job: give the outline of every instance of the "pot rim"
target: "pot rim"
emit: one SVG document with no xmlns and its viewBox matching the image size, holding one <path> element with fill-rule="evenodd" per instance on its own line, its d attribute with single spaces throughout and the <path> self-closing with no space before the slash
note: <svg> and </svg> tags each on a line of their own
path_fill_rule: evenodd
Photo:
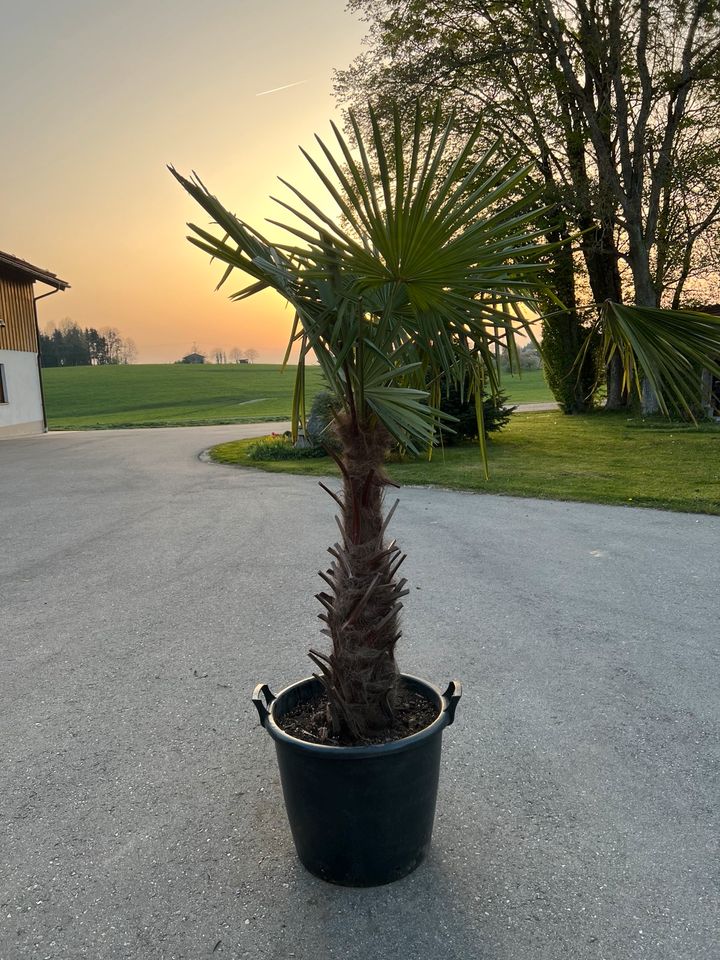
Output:
<svg viewBox="0 0 720 960">
<path fill-rule="evenodd" d="M 454 720 L 455 709 L 462 692 L 461 683 L 456 680 L 451 682 L 446 692 L 442 694 L 439 688 L 424 679 L 402 673 L 401 678 L 405 681 L 410 681 L 410 685 L 429 695 L 428 699 L 434 702 L 438 709 L 438 715 L 431 724 L 410 736 L 384 743 L 376 744 L 341 746 L 329 744 L 315 744 L 294 736 L 283 730 L 275 720 L 274 711 L 277 701 L 291 691 L 306 684 L 319 682 L 316 677 L 308 677 L 284 687 L 275 697 L 271 694 L 267 685 L 259 684 L 252 695 L 263 726 L 274 740 L 319 756 L 336 759 L 362 759 L 395 753 L 413 748 L 439 733 Z M 261 691 L 268 702 L 267 710 L 260 699 Z"/>
</svg>

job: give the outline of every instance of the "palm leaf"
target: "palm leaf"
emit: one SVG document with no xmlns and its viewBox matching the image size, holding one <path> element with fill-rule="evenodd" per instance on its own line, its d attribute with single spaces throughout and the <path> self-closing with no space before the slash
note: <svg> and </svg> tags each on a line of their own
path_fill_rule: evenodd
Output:
<svg viewBox="0 0 720 960">
<path fill-rule="evenodd" d="M 672 406 L 682 409 L 689 417 L 694 418 L 692 402 L 699 394 L 700 371 L 704 367 L 720 378 L 720 317 L 689 310 L 665 310 L 657 308 L 621 305 L 608 302 L 603 307 L 601 320 L 603 361 L 607 364 L 616 354 L 621 358 L 624 372 L 624 389 L 641 391 L 642 377 L 647 378 L 655 393 L 661 410 L 668 416 Z"/>
<path fill-rule="evenodd" d="M 481 125 L 476 127 L 455 155 L 448 155 L 454 121 L 436 109 L 427 127 L 418 104 L 408 138 L 403 133 L 398 110 L 394 111 L 389 136 L 384 135 L 379 117 L 371 110 L 367 139 L 356 116 L 348 116 L 355 143 L 351 144 L 334 124 L 335 150 L 318 138 L 320 160 L 303 152 L 331 204 L 327 208 L 283 180 L 294 200 L 277 200 L 293 221 L 283 226 L 294 242 L 274 245 L 223 207 L 196 174 L 187 179 L 172 169 L 172 173 L 223 232 L 222 238 L 199 226 L 191 226 L 193 244 L 225 264 L 225 276 L 237 269 L 252 281 L 232 296 L 240 300 L 270 286 L 292 305 L 299 324 L 291 335 L 290 346 L 303 336 L 294 395 L 293 420 L 302 420 L 305 361 L 312 350 L 328 383 L 346 410 L 361 402 L 360 415 L 383 423 L 392 435 L 410 449 L 426 448 L 436 434 L 439 412 L 429 401 L 424 378 L 444 376 L 460 382 L 476 374 L 479 357 L 491 387 L 497 385 L 492 347 L 500 335 L 511 341 L 522 320 L 508 321 L 506 303 L 540 296 L 545 291 L 544 260 L 550 248 L 540 242 L 536 198 L 528 168 L 509 162 L 492 167 L 499 146 L 480 148 Z"/>
</svg>

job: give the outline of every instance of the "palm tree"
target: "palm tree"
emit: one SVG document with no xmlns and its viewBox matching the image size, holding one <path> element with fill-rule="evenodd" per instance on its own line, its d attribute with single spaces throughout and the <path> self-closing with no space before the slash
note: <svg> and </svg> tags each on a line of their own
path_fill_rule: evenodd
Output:
<svg viewBox="0 0 720 960">
<path fill-rule="evenodd" d="M 408 136 L 397 112 L 387 138 L 371 110 L 367 143 L 353 114 L 349 115 L 355 146 L 333 125 L 334 151 L 317 137 L 325 167 L 303 151 L 336 208 L 331 216 L 289 184 L 294 201 L 276 201 L 292 218 L 290 223 L 270 222 L 287 231 L 287 243 L 273 243 L 225 209 L 195 174 L 189 179 L 169 169 L 221 230 L 222 238 L 191 223 L 191 242 L 227 266 L 219 286 L 237 269 L 253 281 L 231 297 L 239 301 L 269 287 L 278 292 L 296 311 L 286 360 L 294 343 L 300 346 L 293 406 L 293 425 L 304 420 L 304 372 L 307 355 L 314 353 L 335 400 L 334 432 L 341 452 L 335 454 L 342 476 L 342 494 L 329 492 L 338 505 L 339 541 L 328 549 L 333 561 L 320 575 L 328 588 L 317 595 L 331 651 L 309 651 L 328 696 L 328 727 L 346 742 L 363 742 L 390 726 L 399 683 L 395 652 L 406 581 L 398 576 L 405 555 L 385 533 L 396 505 L 384 513 L 385 457 L 394 442 L 416 453 L 432 446 L 439 422 L 440 383 L 455 384 L 472 395 L 481 421 L 483 381 L 498 390 L 494 348 L 501 344 L 516 356 L 515 335 L 520 330 L 531 334 L 529 315 L 539 313 L 538 302 L 551 296 L 545 272 L 553 247 L 542 240 L 548 211 L 540 208 L 538 191 L 531 185 L 532 166 L 498 160 L 499 144 L 479 155 L 480 123 L 453 157 L 447 154 L 453 118 L 443 121 L 438 107 L 430 124 L 424 124 L 419 105 Z M 632 365 L 623 338 L 632 327 L 627 314 L 611 314 L 628 370 Z M 666 346 L 660 346 L 664 378 L 674 371 Z M 484 429 L 479 430 L 484 457 Z"/>
</svg>

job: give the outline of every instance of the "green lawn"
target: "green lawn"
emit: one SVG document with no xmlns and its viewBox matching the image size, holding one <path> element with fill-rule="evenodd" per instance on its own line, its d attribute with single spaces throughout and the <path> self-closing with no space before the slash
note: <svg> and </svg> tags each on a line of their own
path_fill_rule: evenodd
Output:
<svg viewBox="0 0 720 960">
<path fill-rule="evenodd" d="M 521 376 L 516 374 L 512 376 L 506 373 L 501 374 L 501 390 L 508 395 L 512 404 L 525 403 L 531 403 L 552 402 L 554 399 L 545 381 L 542 370 L 524 371 Z"/>
<path fill-rule="evenodd" d="M 431 462 L 416 460 L 389 464 L 389 474 L 400 484 L 433 486 L 541 498 L 640 506 L 720 515 L 720 427 L 704 426 L 699 429 L 629 422 L 624 415 L 564 416 L 554 413 L 515 414 L 507 428 L 490 443 L 491 480 L 485 481 L 476 446 L 466 446 L 434 452 Z M 212 452 L 214 459 L 274 471 L 318 476 L 338 473 L 333 463 L 325 459 L 255 464 L 246 457 L 251 440 L 218 445 Z"/>
<path fill-rule="evenodd" d="M 43 371 L 43 376 L 49 427 L 54 430 L 201 424 L 206 423 L 244 423 L 289 419 L 295 369 L 290 367 L 283 373 L 278 365 L 143 365 L 49 368 Z M 504 377 L 503 387 L 514 403 L 552 400 L 540 371 L 531 371 L 518 378 Z M 307 367 L 308 398 L 322 388 L 319 367 Z"/>
<path fill-rule="evenodd" d="M 87 429 L 103 427 L 137 427 L 210 423 L 241 423 L 288 419 L 290 412 L 295 369 L 289 367 L 283 374 L 278 365 L 199 365 L 170 364 L 59 368 L 49 368 L 43 371 L 49 429 Z M 319 368 L 309 368 L 307 372 L 308 392 L 312 394 L 321 388 Z"/>
</svg>

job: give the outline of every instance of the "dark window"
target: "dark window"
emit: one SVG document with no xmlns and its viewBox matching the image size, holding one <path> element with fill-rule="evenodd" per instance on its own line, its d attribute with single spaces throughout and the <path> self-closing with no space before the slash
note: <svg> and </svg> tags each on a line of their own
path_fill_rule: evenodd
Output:
<svg viewBox="0 0 720 960">
<path fill-rule="evenodd" d="M 8 403 L 7 391 L 6 386 L 4 365 L 0 363 L 0 404 L 4 403 Z"/>
</svg>

